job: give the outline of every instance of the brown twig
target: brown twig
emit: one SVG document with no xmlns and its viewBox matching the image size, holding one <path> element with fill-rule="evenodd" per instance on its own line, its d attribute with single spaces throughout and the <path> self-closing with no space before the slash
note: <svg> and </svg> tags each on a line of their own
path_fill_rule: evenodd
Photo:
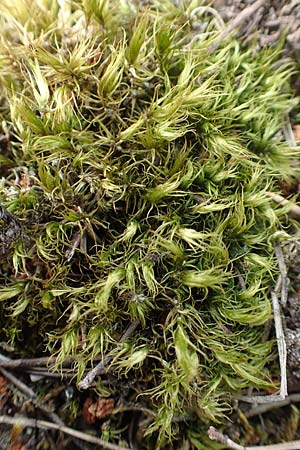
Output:
<svg viewBox="0 0 300 450">
<path fill-rule="evenodd" d="M 104 357 L 92 370 L 88 372 L 88 373 L 84 378 L 84 379 L 79 382 L 78 387 L 80 389 L 86 390 L 87 389 L 91 386 L 94 380 L 98 375 L 102 373 L 105 368 L 105 366 L 113 359 L 110 357 Z M 141 323 L 137 320 L 135 320 L 135 321 L 131 323 L 120 339 L 119 342 L 121 343 L 125 341 L 136 329 L 139 325 Z"/>
<path fill-rule="evenodd" d="M 236 450 L 300 450 L 300 440 L 287 442 L 286 443 L 274 444 L 262 446 L 244 446 L 240 445 L 233 441 L 227 436 L 217 430 L 213 427 L 209 427 L 208 434 L 209 438 L 229 447 L 230 448 Z"/>
<path fill-rule="evenodd" d="M 57 424 L 50 422 L 41 420 L 29 419 L 25 417 L 13 417 L 2 415 L 0 418 L 0 424 L 16 425 L 33 428 L 38 428 L 48 430 L 56 430 L 64 433 L 69 435 L 73 437 L 99 446 L 111 450 L 129 450 L 129 447 L 122 447 L 115 444 L 110 443 L 101 439 L 71 428 L 65 426 L 61 426 Z"/>
</svg>

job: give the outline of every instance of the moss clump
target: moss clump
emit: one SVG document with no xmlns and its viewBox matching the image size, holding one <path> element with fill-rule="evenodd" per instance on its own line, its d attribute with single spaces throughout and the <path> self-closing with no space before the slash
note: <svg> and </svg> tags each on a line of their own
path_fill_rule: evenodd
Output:
<svg viewBox="0 0 300 450">
<path fill-rule="evenodd" d="M 298 157 L 296 149 L 288 147 L 278 136 L 285 115 L 292 105 L 287 87 L 292 68 L 289 64 L 274 65 L 279 51 L 269 50 L 256 54 L 254 49 L 242 50 L 236 41 L 228 40 L 212 52 L 214 40 L 218 35 L 214 22 L 202 7 L 202 18 L 193 13 L 200 3 L 187 1 L 178 6 L 166 0 L 141 6 L 122 0 L 88 0 L 68 2 L 52 0 L 2 1 L 0 55 L 1 114 L 3 133 L 1 195 L 5 229 L 12 220 L 17 226 L 19 239 L 8 242 L 12 252 L 1 263 L 1 338 L 14 343 L 25 341 L 29 354 L 39 354 L 46 348 L 61 361 L 72 355 L 79 383 L 86 367 L 101 354 L 108 358 L 111 376 L 97 379 L 97 389 L 104 395 L 125 396 L 125 401 L 150 408 L 155 412 L 146 434 L 160 446 L 187 433 L 184 421 L 218 420 L 224 412 L 226 395 L 248 387 L 267 388 L 272 385 L 266 366 L 273 344 L 262 340 L 264 325 L 272 316 L 268 291 L 277 272 L 271 239 L 279 229 L 283 208 L 277 208 L 265 192 L 276 189 L 278 179 L 294 177 L 293 161 Z M 134 334 L 124 341 L 119 339 L 134 320 L 140 323 Z"/>
</svg>

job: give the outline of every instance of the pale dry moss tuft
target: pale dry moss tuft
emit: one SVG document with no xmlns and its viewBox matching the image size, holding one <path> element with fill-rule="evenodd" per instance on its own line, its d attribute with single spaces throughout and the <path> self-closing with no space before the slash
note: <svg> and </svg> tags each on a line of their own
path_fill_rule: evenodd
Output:
<svg viewBox="0 0 300 450">
<path fill-rule="evenodd" d="M 101 354 L 109 358 L 113 376 L 108 386 L 97 380 L 98 392 L 154 409 L 155 416 L 146 433 L 144 448 L 163 447 L 169 439 L 182 439 L 200 446 L 196 431 L 202 422 L 220 420 L 227 407 L 228 394 L 248 387 L 267 388 L 273 385 L 266 365 L 270 358 L 273 342 L 263 342 L 264 325 L 271 317 L 269 290 L 277 273 L 271 237 L 280 229 L 285 210 L 274 205 L 265 192 L 277 189 L 278 180 L 292 178 L 298 171 L 295 166 L 299 151 L 282 141 L 278 133 L 292 104 L 289 90 L 289 79 L 294 68 L 289 64 L 274 65 L 280 51 L 266 50 L 256 55 L 255 49 L 242 50 L 236 40 L 226 40 L 214 53 L 209 50 L 219 30 L 214 17 L 203 9 L 201 19 L 209 22 L 203 31 L 193 10 L 202 4 L 198 1 L 148 1 L 146 6 L 123 0 L 12 0 L 2 0 L 0 18 L 0 69 L 1 115 L 3 133 L 9 134 L 9 141 L 1 143 L 2 155 L 1 202 L 22 224 L 26 238 L 17 241 L 10 255 L 1 262 L 1 339 L 17 345 L 24 340 L 29 355 L 39 355 L 46 348 L 62 362 L 68 356 L 74 356 L 79 381 L 87 365 Z M 135 319 L 140 321 L 139 329 L 123 343 L 118 342 L 124 331 Z"/>
</svg>

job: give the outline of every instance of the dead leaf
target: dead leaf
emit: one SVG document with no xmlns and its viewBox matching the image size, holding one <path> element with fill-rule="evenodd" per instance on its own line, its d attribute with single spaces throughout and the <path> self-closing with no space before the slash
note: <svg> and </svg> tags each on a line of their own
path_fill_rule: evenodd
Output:
<svg viewBox="0 0 300 450">
<path fill-rule="evenodd" d="M 300 140 L 300 125 L 294 125 L 292 128 L 295 140 L 298 141 Z"/>
<path fill-rule="evenodd" d="M 5 377 L 0 376 L 0 410 L 4 406 L 8 399 L 8 383 Z"/>
<path fill-rule="evenodd" d="M 87 398 L 84 403 L 83 410 L 83 416 L 87 424 L 90 425 L 95 423 L 96 419 L 101 419 L 111 414 L 114 408 L 114 399 L 108 399 L 102 398 L 95 401 L 94 402 L 91 398 Z"/>
<path fill-rule="evenodd" d="M 93 416 L 94 414 L 97 419 L 101 419 L 109 415 L 110 415 L 114 408 L 114 403 L 113 399 L 99 399 L 89 407 L 89 411 Z"/>
<path fill-rule="evenodd" d="M 89 411 L 90 406 L 94 403 L 93 402 L 92 398 L 87 397 L 85 401 L 83 407 L 83 417 L 87 425 L 91 425 L 95 423 L 96 419 L 94 414 L 93 416 Z"/>
</svg>

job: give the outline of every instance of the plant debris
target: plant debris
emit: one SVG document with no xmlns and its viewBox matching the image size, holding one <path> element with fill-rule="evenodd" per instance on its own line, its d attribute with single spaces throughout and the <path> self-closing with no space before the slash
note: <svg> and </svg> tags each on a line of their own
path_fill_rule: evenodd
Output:
<svg viewBox="0 0 300 450">
<path fill-rule="evenodd" d="M 89 397 L 84 401 L 83 412 L 83 416 L 87 424 L 90 425 L 95 423 L 96 419 L 101 419 L 107 416 L 113 411 L 114 407 L 114 399 L 103 399 L 101 398 L 95 401 Z"/>
</svg>

